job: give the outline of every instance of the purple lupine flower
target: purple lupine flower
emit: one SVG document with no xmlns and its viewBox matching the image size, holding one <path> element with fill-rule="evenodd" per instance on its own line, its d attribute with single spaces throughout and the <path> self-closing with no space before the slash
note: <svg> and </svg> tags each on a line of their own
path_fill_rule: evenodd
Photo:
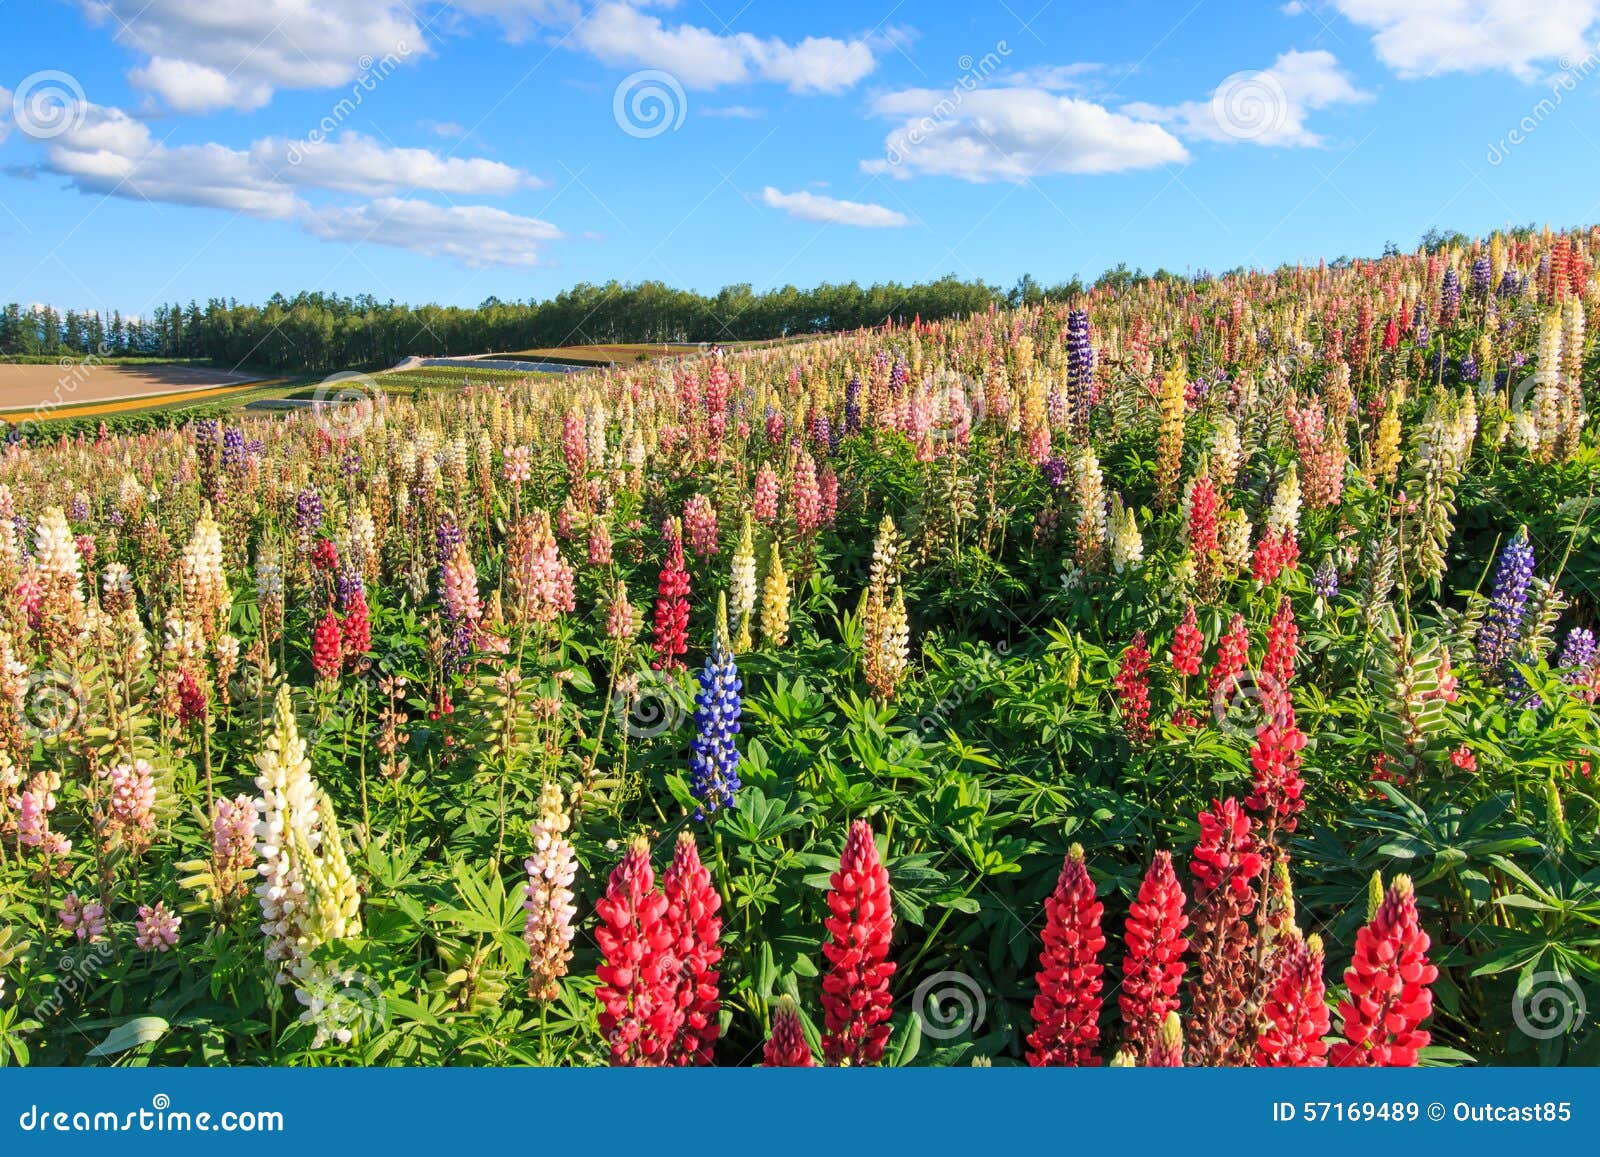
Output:
<svg viewBox="0 0 1600 1157">
<path fill-rule="evenodd" d="M 1480 375 L 1480 367 L 1473 353 L 1470 350 L 1462 360 L 1460 370 L 1461 379 L 1465 382 L 1476 382 Z"/>
<path fill-rule="evenodd" d="M 323 517 L 323 504 L 319 494 L 314 487 L 308 487 L 299 493 L 296 499 L 296 526 L 301 533 L 308 536 L 320 528 Z"/>
<path fill-rule="evenodd" d="M 1441 287 L 1441 314 L 1444 319 L 1451 320 L 1457 316 L 1460 310 L 1462 291 L 1459 275 L 1453 267 L 1445 271 Z"/>
<path fill-rule="evenodd" d="M 1497 291 L 1497 296 L 1501 298 L 1517 298 L 1520 294 L 1522 285 L 1515 271 L 1508 268 L 1503 274 L 1500 285 Z"/>
<path fill-rule="evenodd" d="M 1040 469 L 1047 483 L 1053 488 L 1060 488 L 1065 482 L 1068 468 L 1065 460 L 1058 456 L 1052 456 L 1042 463 Z"/>
<path fill-rule="evenodd" d="M 1322 561 L 1315 570 L 1312 577 L 1312 586 L 1315 593 L 1326 601 L 1331 601 L 1338 596 L 1339 584 L 1338 572 L 1331 555 Z"/>
<path fill-rule="evenodd" d="M 226 427 L 223 432 L 221 461 L 224 469 L 231 473 L 240 473 L 245 467 L 245 441 L 243 431 L 235 427 Z"/>
<path fill-rule="evenodd" d="M 832 442 L 831 435 L 831 425 L 828 415 L 822 411 L 817 411 L 812 414 L 810 426 L 810 435 L 813 442 L 825 454 L 830 450 Z"/>
<path fill-rule="evenodd" d="M 1597 639 L 1591 630 L 1584 628 L 1572 628 L 1567 635 L 1560 658 L 1559 666 L 1567 671 L 1567 681 L 1576 682 L 1584 679 L 1597 662 Z"/>
<path fill-rule="evenodd" d="M 861 411 L 860 400 L 862 389 L 862 383 L 858 375 L 853 375 L 845 388 L 844 432 L 847 436 L 859 433 L 861 429 Z"/>
<path fill-rule="evenodd" d="M 74 523 L 83 523 L 89 518 L 90 510 L 86 495 L 78 494 L 72 499 L 69 510 L 69 520 Z"/>
<path fill-rule="evenodd" d="M 365 594 L 363 577 L 359 572 L 348 567 L 342 567 L 336 576 L 335 583 L 338 610 L 342 613 L 346 612 L 351 598 L 358 592 Z"/>
<path fill-rule="evenodd" d="M 740 757 L 734 738 L 740 730 L 742 684 L 733 653 L 726 644 L 725 627 L 719 626 L 713 638 L 711 651 L 699 676 L 700 692 L 696 695 L 694 719 L 696 733 L 691 745 L 691 789 L 699 803 L 694 818 L 700 820 L 722 808 L 733 809 L 740 782 L 738 772 Z"/>
<path fill-rule="evenodd" d="M 1067 395 L 1074 431 L 1082 437 L 1088 428 L 1094 367 L 1094 356 L 1090 334 L 1089 314 L 1086 309 L 1073 309 L 1068 313 L 1066 342 L 1067 348 Z"/>
<path fill-rule="evenodd" d="M 1477 642 L 1477 655 L 1480 665 L 1486 670 L 1498 670 L 1509 664 L 1517 648 L 1535 565 L 1534 551 L 1529 541 L 1527 530 L 1523 526 L 1515 538 L 1504 547 L 1499 559 L 1488 612 L 1480 629 Z"/>
<path fill-rule="evenodd" d="M 890 373 L 889 384 L 891 395 L 898 398 L 901 394 L 909 378 L 909 368 L 903 359 L 896 358 Z"/>
<path fill-rule="evenodd" d="M 1471 270 L 1471 291 L 1474 298 L 1481 300 L 1487 297 L 1491 287 L 1492 279 L 1492 263 L 1488 254 L 1481 254 L 1474 260 Z"/>
</svg>

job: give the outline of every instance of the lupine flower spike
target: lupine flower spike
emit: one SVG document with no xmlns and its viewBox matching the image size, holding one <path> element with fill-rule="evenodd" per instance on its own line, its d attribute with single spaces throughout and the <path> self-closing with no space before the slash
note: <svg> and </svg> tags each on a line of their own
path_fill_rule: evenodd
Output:
<svg viewBox="0 0 1600 1157">
<path fill-rule="evenodd" d="M 1095 898 L 1096 889 L 1086 867 L 1082 847 L 1073 844 L 1065 860 L 1054 891 L 1045 901 L 1046 916 L 1037 982 L 1040 990 L 1031 1007 L 1035 1028 L 1028 1038 L 1027 1062 L 1033 1066 L 1094 1066 L 1100 1064 L 1095 1052 L 1100 1036 L 1098 1018 L 1101 1006 L 1102 968 L 1098 958 L 1106 942 L 1101 930 L 1102 905 Z"/>
<path fill-rule="evenodd" d="M 862 819 L 852 824 L 842 852 L 838 870 L 832 875 L 827 900 L 830 915 L 825 923 L 830 937 L 822 949 L 829 966 L 821 985 L 825 1019 L 823 1052 L 830 1065 L 872 1065 L 882 1058 L 890 1032 L 891 1001 L 888 983 L 897 966 L 888 958 L 893 924 L 888 874 L 879 857 L 870 825 Z"/>
</svg>

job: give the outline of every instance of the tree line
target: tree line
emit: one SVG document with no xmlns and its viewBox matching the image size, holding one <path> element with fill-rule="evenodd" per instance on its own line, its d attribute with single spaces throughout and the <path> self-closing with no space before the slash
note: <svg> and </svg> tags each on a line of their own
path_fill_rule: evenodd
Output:
<svg viewBox="0 0 1600 1157">
<path fill-rule="evenodd" d="M 925 320 L 965 315 L 1000 306 L 1069 298 L 1084 291 L 1076 280 L 1047 289 L 1027 276 L 1009 290 L 950 276 L 924 284 L 826 284 L 805 290 L 790 286 L 758 293 L 748 284 L 732 285 L 710 296 L 656 282 L 580 284 L 545 301 L 505 301 L 492 297 L 475 308 L 381 302 L 369 295 L 350 297 L 319 293 L 274 296 L 263 306 L 222 299 L 158 306 L 147 318 L 10 305 L 0 311 L 0 357 L 98 356 L 210 359 L 221 365 L 312 372 L 390 365 L 407 356 L 450 356 L 598 343 L 730 342 L 851 329 L 920 317 Z"/>
</svg>

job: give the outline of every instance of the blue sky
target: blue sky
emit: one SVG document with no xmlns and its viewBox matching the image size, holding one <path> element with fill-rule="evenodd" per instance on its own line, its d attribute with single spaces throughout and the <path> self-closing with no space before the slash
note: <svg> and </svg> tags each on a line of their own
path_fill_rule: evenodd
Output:
<svg viewBox="0 0 1600 1157">
<path fill-rule="evenodd" d="M 658 279 L 694 289 L 963 275 L 1007 285 L 1028 271 L 1047 284 L 1117 264 L 1188 271 L 1377 253 L 1388 239 L 1410 247 L 1430 225 L 1473 232 L 1530 221 L 1563 225 L 1600 219 L 1600 0 L 1315 0 L 1279 5 L 1200 0 L 1091 6 L 1044 0 L 806 2 L 586 0 L 0 0 L 8 50 L 0 71 L 0 299 L 144 313 L 158 302 L 222 296 L 254 301 L 300 288 L 450 304 L 549 296 L 578 281 Z"/>
</svg>

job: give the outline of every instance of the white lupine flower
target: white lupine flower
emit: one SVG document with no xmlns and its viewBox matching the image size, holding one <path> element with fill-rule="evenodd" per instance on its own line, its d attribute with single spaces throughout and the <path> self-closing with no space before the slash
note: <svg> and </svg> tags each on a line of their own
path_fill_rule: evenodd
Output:
<svg viewBox="0 0 1600 1157">
<path fill-rule="evenodd" d="M 1275 491 L 1266 524 L 1267 531 L 1277 537 L 1285 533 L 1298 534 L 1301 506 L 1301 489 L 1296 466 L 1292 463 Z"/>
<path fill-rule="evenodd" d="M 255 890 L 261 909 L 266 958 L 280 963 L 279 980 L 284 983 L 318 945 L 359 932 L 359 893 L 346 861 L 331 803 L 312 778 L 306 744 L 298 732 L 288 688 L 279 688 L 272 723 L 262 750 L 256 757 L 259 820 L 256 829 L 259 884 Z"/>
<path fill-rule="evenodd" d="M 70 579 L 75 587 L 81 576 L 81 556 L 62 507 L 53 505 L 45 511 L 38 524 L 35 541 L 35 562 L 41 577 L 57 577 Z"/>
</svg>

